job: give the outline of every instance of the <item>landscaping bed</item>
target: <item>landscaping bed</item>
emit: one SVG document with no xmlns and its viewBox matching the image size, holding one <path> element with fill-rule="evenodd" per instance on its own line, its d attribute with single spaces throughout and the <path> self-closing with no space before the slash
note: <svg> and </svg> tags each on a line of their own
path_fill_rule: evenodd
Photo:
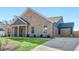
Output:
<svg viewBox="0 0 79 59">
<path fill-rule="evenodd" d="M 1 44 L 8 42 L 10 43 L 14 43 L 14 45 L 18 44 L 19 47 L 14 50 L 15 51 L 29 51 L 37 46 L 46 42 L 47 41 L 49 41 L 45 38 L 32 38 L 20 37 L 2 37 L 1 39 L 0 37 Z M 10 49 L 11 49 L 11 48 L 10 47 Z"/>
</svg>

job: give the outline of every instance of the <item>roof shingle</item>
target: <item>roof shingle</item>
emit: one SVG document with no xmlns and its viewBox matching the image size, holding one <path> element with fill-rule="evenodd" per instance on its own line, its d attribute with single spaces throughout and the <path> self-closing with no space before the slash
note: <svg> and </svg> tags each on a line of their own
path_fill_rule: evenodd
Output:
<svg viewBox="0 0 79 59">
<path fill-rule="evenodd" d="M 49 20 L 50 21 L 53 23 L 58 21 L 59 20 L 64 18 L 62 16 L 58 16 L 56 17 L 50 17 Z"/>
</svg>

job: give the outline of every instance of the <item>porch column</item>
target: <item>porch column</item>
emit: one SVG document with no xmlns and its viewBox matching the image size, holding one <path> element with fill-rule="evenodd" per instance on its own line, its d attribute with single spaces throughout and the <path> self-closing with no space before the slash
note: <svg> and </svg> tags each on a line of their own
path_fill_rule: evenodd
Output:
<svg viewBox="0 0 79 59">
<path fill-rule="evenodd" d="M 11 33 L 13 37 L 14 35 L 14 27 L 12 27 L 12 32 Z"/>
<path fill-rule="evenodd" d="M 73 35 L 73 28 L 71 26 L 70 31 L 71 31 L 70 34 L 72 38 Z"/>
<path fill-rule="evenodd" d="M 60 31 L 62 30 L 59 28 L 58 31 L 59 36 L 61 33 Z"/>
<path fill-rule="evenodd" d="M 19 38 L 19 26 L 17 26 L 17 35 Z"/>
<path fill-rule="evenodd" d="M 71 29 L 71 34 L 73 34 L 73 28 L 69 28 Z"/>
<path fill-rule="evenodd" d="M 11 29 L 10 32 L 10 36 L 12 36 L 12 27 L 9 29 Z"/>
<path fill-rule="evenodd" d="M 10 36 L 13 36 L 13 27 L 11 27 L 10 30 Z"/>
<path fill-rule="evenodd" d="M 28 32 L 27 34 L 27 26 L 26 24 L 25 32 L 25 36 L 27 36 Z"/>
</svg>

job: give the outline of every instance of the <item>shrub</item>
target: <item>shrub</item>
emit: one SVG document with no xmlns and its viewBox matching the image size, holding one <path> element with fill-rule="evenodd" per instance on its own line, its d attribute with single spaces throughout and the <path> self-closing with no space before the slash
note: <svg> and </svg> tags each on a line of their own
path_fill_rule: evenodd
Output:
<svg viewBox="0 0 79 59">
<path fill-rule="evenodd" d="M 41 37 L 43 37 L 42 33 L 40 36 Z"/>
<path fill-rule="evenodd" d="M 47 38 L 50 38 L 50 35 L 47 35 Z"/>
<path fill-rule="evenodd" d="M 7 35 L 10 37 L 10 34 Z"/>
<path fill-rule="evenodd" d="M 27 34 L 27 38 L 28 37 L 31 35 Z"/>
<path fill-rule="evenodd" d="M 34 36 L 35 37 L 36 37 L 35 33 Z"/>
</svg>

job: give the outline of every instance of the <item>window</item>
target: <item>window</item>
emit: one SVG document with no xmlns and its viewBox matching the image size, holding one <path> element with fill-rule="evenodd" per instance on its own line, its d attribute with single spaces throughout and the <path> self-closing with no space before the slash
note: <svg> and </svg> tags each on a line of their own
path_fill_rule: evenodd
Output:
<svg viewBox="0 0 79 59">
<path fill-rule="evenodd" d="M 31 33 L 34 33 L 34 27 L 31 27 Z"/>
<path fill-rule="evenodd" d="M 45 26 L 44 24 L 44 28 L 47 28 L 46 24 Z"/>
<path fill-rule="evenodd" d="M 47 27 L 48 26 L 44 25 L 43 33 L 47 33 Z"/>
</svg>

